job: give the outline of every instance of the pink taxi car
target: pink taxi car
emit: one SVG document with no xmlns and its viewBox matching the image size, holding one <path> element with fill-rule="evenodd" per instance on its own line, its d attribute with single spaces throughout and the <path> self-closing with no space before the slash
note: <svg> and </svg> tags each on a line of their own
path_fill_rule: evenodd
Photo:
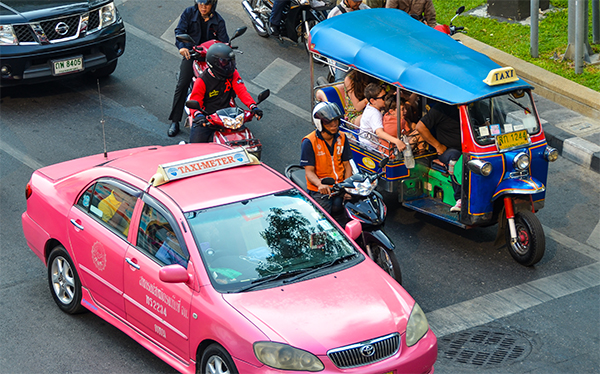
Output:
<svg viewBox="0 0 600 374">
<path fill-rule="evenodd" d="M 308 197 L 284 177 L 246 153 L 242 148 L 234 149 L 215 144 L 189 144 L 164 147 L 144 147 L 91 156 L 45 167 L 34 172 L 26 188 L 27 210 L 21 217 L 27 244 L 47 266 L 49 286 L 57 306 L 68 314 L 89 310 L 115 326 L 182 373 L 273 373 L 292 372 L 355 373 L 433 373 L 438 343 L 420 307 L 402 287 L 360 251 L 352 239 L 360 233 L 359 225 L 348 225 L 344 232 Z"/>
</svg>

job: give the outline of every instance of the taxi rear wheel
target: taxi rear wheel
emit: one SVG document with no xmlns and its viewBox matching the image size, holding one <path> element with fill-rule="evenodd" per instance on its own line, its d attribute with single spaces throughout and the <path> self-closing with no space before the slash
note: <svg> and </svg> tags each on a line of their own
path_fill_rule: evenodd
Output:
<svg viewBox="0 0 600 374">
<path fill-rule="evenodd" d="M 197 366 L 196 374 L 200 374 L 239 374 L 231 357 L 225 349 L 218 344 L 211 344 L 203 353 L 200 366 Z"/>
<path fill-rule="evenodd" d="M 510 254 L 516 261 L 525 266 L 533 266 L 541 260 L 545 251 L 545 237 L 541 223 L 535 214 L 529 211 L 522 211 L 515 214 L 515 224 L 517 235 L 517 242 L 511 243 L 510 230 L 506 228 L 506 241 Z"/>
<path fill-rule="evenodd" d="M 50 289 L 54 300 L 60 309 L 64 312 L 70 314 L 75 314 L 83 312 L 86 310 L 81 304 L 82 296 L 81 283 L 75 267 L 69 255 L 63 246 L 59 245 L 52 250 L 48 262 L 48 280 Z"/>
</svg>

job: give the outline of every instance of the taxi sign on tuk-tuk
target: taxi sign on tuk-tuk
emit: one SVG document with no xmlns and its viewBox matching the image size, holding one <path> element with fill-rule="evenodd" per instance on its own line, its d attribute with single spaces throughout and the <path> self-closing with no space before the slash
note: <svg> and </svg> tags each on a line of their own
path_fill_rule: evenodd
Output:
<svg viewBox="0 0 600 374">
<path fill-rule="evenodd" d="M 258 162 L 256 158 L 251 156 L 243 147 L 233 149 L 207 155 L 159 165 L 156 173 L 152 178 L 150 183 L 156 186 L 175 180 L 194 176 L 202 174 L 244 165 Z"/>
</svg>

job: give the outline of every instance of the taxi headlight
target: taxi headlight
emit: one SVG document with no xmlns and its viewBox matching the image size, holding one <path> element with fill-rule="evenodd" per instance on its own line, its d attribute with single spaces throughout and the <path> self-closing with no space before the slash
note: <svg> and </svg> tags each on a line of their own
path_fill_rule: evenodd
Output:
<svg viewBox="0 0 600 374">
<path fill-rule="evenodd" d="M 477 174 L 481 175 L 486 176 L 490 175 L 492 171 L 492 167 L 491 163 L 477 159 L 473 159 L 473 160 L 468 161 L 467 166 L 469 170 Z"/>
<path fill-rule="evenodd" d="M 525 153 L 518 153 L 513 160 L 513 166 L 518 170 L 524 170 L 528 168 L 530 163 L 530 159 L 528 155 Z"/>
<path fill-rule="evenodd" d="M 555 148 L 547 146 L 544 152 L 544 157 L 547 161 L 552 162 L 556 161 L 558 158 L 558 152 Z"/>
<path fill-rule="evenodd" d="M 313 372 L 324 370 L 324 366 L 318 357 L 306 351 L 292 347 L 286 344 L 271 342 L 256 342 L 253 346 L 255 355 L 260 362 L 266 365 L 277 369 L 284 370 L 308 371 Z"/>
<path fill-rule="evenodd" d="M 378 181 L 376 178 L 372 183 L 368 178 L 361 182 L 356 182 L 358 181 L 353 182 L 354 188 L 345 187 L 346 192 L 354 195 L 367 196 L 376 188 Z"/>
<path fill-rule="evenodd" d="M 428 322 L 426 317 L 419 305 L 415 302 L 408 321 L 406 331 L 406 343 L 409 347 L 417 343 L 427 332 L 429 328 Z"/>
<path fill-rule="evenodd" d="M 113 3 L 111 3 L 101 8 L 100 12 L 100 16 L 102 24 L 102 27 L 105 27 L 116 22 L 117 18 L 116 11 L 116 9 Z"/>
<path fill-rule="evenodd" d="M 14 45 L 18 44 L 18 41 L 11 25 L 0 25 L 0 45 Z"/>
<path fill-rule="evenodd" d="M 226 116 L 220 116 L 220 118 L 226 128 L 233 129 L 237 129 L 241 127 L 243 123 L 244 118 L 244 114 L 242 113 L 240 114 L 234 118 L 233 118 Z"/>
</svg>

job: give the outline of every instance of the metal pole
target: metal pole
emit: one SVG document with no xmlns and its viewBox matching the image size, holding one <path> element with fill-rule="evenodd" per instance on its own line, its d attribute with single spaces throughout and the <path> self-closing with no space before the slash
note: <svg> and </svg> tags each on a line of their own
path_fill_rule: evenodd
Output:
<svg viewBox="0 0 600 374">
<path fill-rule="evenodd" d="M 539 0 L 531 0 L 530 5 L 530 55 L 534 58 L 538 58 L 539 54 L 538 53 L 539 19 Z"/>
<path fill-rule="evenodd" d="M 576 0 L 576 22 L 575 45 L 575 74 L 583 74 L 584 48 L 585 36 L 584 34 L 586 27 L 587 19 L 584 14 L 585 8 L 585 4 L 583 0 Z"/>
<path fill-rule="evenodd" d="M 599 44 L 600 42 L 600 0 L 592 0 L 592 15 L 593 43 L 595 44 Z"/>
<path fill-rule="evenodd" d="M 574 56 L 575 38 L 575 28 L 576 24 L 575 13 L 575 6 L 576 0 L 569 0 L 568 3 L 568 44 L 562 60 L 575 60 Z"/>
</svg>

